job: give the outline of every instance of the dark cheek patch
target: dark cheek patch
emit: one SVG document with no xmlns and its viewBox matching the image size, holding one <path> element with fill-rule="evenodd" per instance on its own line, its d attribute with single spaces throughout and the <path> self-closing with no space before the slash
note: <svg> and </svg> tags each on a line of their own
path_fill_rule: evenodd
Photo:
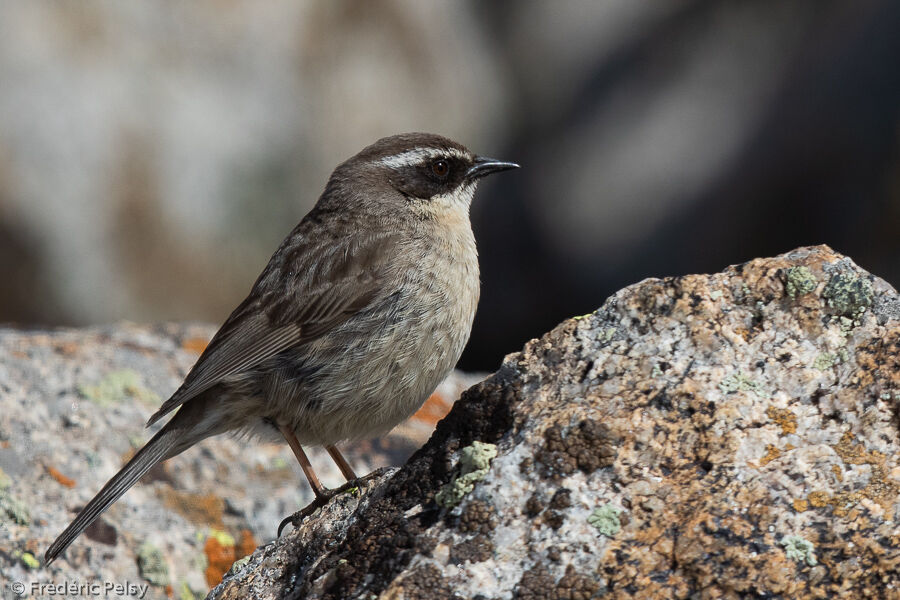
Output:
<svg viewBox="0 0 900 600">
<path fill-rule="evenodd" d="M 398 189 L 405 194 L 417 198 L 430 198 L 436 193 L 437 187 L 433 181 L 422 173 L 415 172 L 410 176 L 404 176 L 399 183 Z"/>
<path fill-rule="evenodd" d="M 450 165 L 450 172 L 447 178 L 442 180 L 433 174 L 430 166 L 434 159 L 423 164 L 407 168 L 396 183 L 397 189 L 407 195 L 422 199 L 429 199 L 437 195 L 445 194 L 456 188 L 463 182 L 468 165 L 459 158 L 447 158 Z"/>
</svg>

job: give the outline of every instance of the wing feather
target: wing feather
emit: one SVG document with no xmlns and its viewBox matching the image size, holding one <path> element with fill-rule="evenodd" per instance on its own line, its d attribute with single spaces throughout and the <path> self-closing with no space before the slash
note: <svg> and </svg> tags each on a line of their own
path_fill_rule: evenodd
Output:
<svg viewBox="0 0 900 600">
<path fill-rule="evenodd" d="M 148 426 L 181 405 L 225 379 L 249 370 L 287 349 L 312 341 L 345 321 L 380 297 L 385 297 L 392 292 L 385 287 L 386 271 L 384 258 L 394 251 L 398 237 L 392 234 L 346 244 L 340 251 L 324 253 L 313 243 L 303 244 L 303 239 L 293 239 L 300 249 L 288 255 L 283 251 L 292 238 L 288 238 L 264 270 L 247 299 L 233 312 L 213 338 L 179 388 L 149 419 Z M 291 237 L 303 235 L 299 225 Z M 312 266 L 303 270 L 303 264 Z"/>
</svg>

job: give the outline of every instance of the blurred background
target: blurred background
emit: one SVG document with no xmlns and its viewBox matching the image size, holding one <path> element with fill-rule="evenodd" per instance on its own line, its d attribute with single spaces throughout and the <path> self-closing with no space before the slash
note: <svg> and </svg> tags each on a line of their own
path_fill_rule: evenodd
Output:
<svg viewBox="0 0 900 600">
<path fill-rule="evenodd" d="M 895 0 L 605 1 L 280 0 L 181 2 L 54 1 L 0 2 L 0 322 L 25 326 L 78 325 L 116 321 L 196 320 L 220 323 L 243 297 L 273 250 L 315 201 L 333 167 L 379 137 L 405 131 L 430 131 L 454 138 L 480 153 L 520 162 L 523 169 L 484 182 L 472 211 L 482 262 L 483 296 L 462 368 L 493 371 L 503 356 L 567 317 L 592 311 L 613 291 L 643 278 L 722 270 L 728 264 L 824 242 L 896 285 L 900 282 L 900 3 Z"/>
</svg>

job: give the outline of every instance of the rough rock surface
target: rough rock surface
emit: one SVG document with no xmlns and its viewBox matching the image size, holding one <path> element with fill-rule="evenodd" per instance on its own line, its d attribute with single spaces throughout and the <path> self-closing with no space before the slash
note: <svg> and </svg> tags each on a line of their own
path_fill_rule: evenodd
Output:
<svg viewBox="0 0 900 600">
<path fill-rule="evenodd" d="M 279 520 L 309 502 L 312 495 L 287 444 L 262 444 L 221 436 L 206 441 L 152 470 L 47 569 L 39 561 L 50 542 L 126 459 L 158 429 L 146 430 L 143 424 L 165 396 L 175 390 L 213 332 L 212 327 L 185 325 L 144 326 L 120 324 L 106 327 L 46 332 L 0 329 L 0 598 L 20 598 L 12 586 L 21 583 L 26 597 L 47 597 L 53 584 L 149 585 L 144 599 L 203 597 L 235 560 L 253 551 L 260 542 L 273 539 Z M 424 442 L 460 391 L 480 378 L 455 374 L 446 381 L 417 415 L 384 439 L 344 446 L 348 460 L 360 474 L 385 465 L 399 465 Z M 327 486 L 344 482 L 325 451 L 312 447 L 309 456 Z M 94 597 L 96 592 L 54 588 L 55 596 Z M 142 597 L 138 589 L 110 590 L 109 597 Z"/>
<path fill-rule="evenodd" d="M 900 479 L 898 417 L 900 402 L 900 297 L 887 283 L 861 270 L 850 260 L 821 245 L 736 266 L 717 274 L 647 280 L 616 293 L 595 313 L 571 320 L 507 358 L 496 375 L 467 391 L 429 441 L 398 471 L 378 474 L 355 494 L 342 495 L 284 537 L 257 550 L 247 562 L 236 566 L 209 598 L 405 598 L 558 599 L 617 598 L 900 598 Z M 433 501 L 438 492 L 478 471 L 489 454 L 475 441 L 496 445 L 497 454 L 458 503 Z M 463 453 L 471 467 L 459 468 Z"/>
</svg>

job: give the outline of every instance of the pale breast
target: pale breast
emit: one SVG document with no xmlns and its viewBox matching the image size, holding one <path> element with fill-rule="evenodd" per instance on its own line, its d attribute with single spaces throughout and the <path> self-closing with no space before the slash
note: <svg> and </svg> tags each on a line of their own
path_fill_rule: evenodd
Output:
<svg viewBox="0 0 900 600">
<path fill-rule="evenodd" d="M 347 322 L 337 330 L 312 343 L 304 351 L 307 365 L 314 363 L 315 373 L 295 379 L 293 385 L 280 384 L 281 392 L 294 400 L 278 404 L 295 427 L 301 442 L 322 444 L 374 436 L 387 431 L 414 413 L 455 365 L 469 337 L 479 295 L 479 279 L 477 255 L 471 229 L 467 226 L 429 239 L 430 247 L 407 250 L 420 260 L 409 261 L 397 275 L 399 284 L 395 292 L 382 302 Z"/>
</svg>

